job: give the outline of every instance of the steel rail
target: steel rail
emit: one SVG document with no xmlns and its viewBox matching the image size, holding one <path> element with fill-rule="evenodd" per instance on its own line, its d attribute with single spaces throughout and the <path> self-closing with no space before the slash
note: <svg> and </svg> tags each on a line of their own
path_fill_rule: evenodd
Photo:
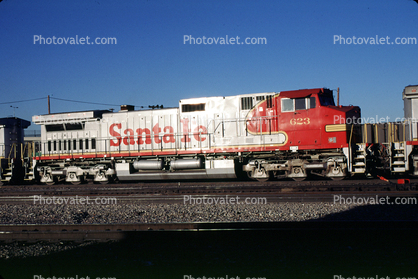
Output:
<svg viewBox="0 0 418 279">
<path fill-rule="evenodd" d="M 307 222 L 224 222 L 202 223 L 154 223 L 132 224 L 94 224 L 86 225 L 82 224 L 70 225 L 0 225 L 0 242 L 13 242 L 17 241 L 34 242 L 42 241 L 57 242 L 69 241 L 72 242 L 95 241 L 101 242 L 126 239 L 128 237 L 140 232 L 153 231 L 163 232 L 164 231 L 202 231 L 225 230 L 331 230 L 363 229 L 386 230 L 395 229 L 418 230 L 418 226 L 417 222 L 405 221 L 335 221 L 331 222 L 323 221 L 309 221 Z"/>
</svg>

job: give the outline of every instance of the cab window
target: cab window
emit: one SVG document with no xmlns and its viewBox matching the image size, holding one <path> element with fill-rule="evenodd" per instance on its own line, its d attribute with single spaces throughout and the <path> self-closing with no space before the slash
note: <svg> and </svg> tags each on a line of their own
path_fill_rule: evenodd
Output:
<svg viewBox="0 0 418 279">
<path fill-rule="evenodd" d="M 334 99 L 332 95 L 333 94 L 320 94 L 319 97 L 319 99 L 321 106 L 335 106 Z"/>
<path fill-rule="evenodd" d="M 297 98 L 299 99 L 295 99 L 295 110 L 305 110 L 306 108 L 306 99 L 304 98 Z"/>
<path fill-rule="evenodd" d="M 315 97 L 311 97 L 309 98 L 310 104 L 310 108 L 315 108 L 316 106 L 316 98 Z"/>
<path fill-rule="evenodd" d="M 306 98 L 286 99 L 281 99 L 282 108 L 282 112 L 291 112 L 297 110 L 304 110 L 314 108 L 316 107 L 316 101 L 315 97 L 310 97 Z"/>
<path fill-rule="evenodd" d="M 294 111 L 294 99 L 282 99 L 282 112 L 287 112 Z"/>
</svg>

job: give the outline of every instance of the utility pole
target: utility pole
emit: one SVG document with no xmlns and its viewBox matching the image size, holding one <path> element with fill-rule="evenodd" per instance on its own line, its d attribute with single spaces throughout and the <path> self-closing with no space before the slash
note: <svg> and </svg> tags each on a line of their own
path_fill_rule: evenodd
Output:
<svg viewBox="0 0 418 279">
<path fill-rule="evenodd" d="M 339 87 L 337 89 L 337 106 L 339 106 L 339 100 L 340 96 Z"/>
<path fill-rule="evenodd" d="M 50 97 L 48 94 L 48 114 L 50 114 Z"/>
</svg>

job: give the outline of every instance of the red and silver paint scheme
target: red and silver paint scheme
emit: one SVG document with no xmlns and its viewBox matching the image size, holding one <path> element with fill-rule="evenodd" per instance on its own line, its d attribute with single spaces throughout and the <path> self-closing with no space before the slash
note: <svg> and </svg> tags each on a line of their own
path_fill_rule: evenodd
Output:
<svg viewBox="0 0 418 279">
<path fill-rule="evenodd" d="M 106 182 L 110 179 L 130 180 L 219 178 L 234 178 L 242 173 L 246 173 L 253 179 L 264 180 L 273 176 L 304 179 L 309 171 L 333 178 L 346 177 L 348 160 L 346 155 L 350 138 L 350 131 L 348 121 L 360 117 L 360 109 L 356 107 L 335 106 L 331 90 L 320 88 L 304 90 L 248 94 L 234 96 L 197 98 L 180 100 L 178 108 L 170 108 L 134 111 L 132 106 L 123 106 L 120 112 L 102 111 L 93 111 L 62 113 L 34 116 L 32 121 L 42 127 L 42 155 L 36 158 L 38 167 L 39 178 L 41 182 L 50 183 L 60 180 L 79 184 L 86 176 L 92 176 L 96 182 Z"/>
</svg>

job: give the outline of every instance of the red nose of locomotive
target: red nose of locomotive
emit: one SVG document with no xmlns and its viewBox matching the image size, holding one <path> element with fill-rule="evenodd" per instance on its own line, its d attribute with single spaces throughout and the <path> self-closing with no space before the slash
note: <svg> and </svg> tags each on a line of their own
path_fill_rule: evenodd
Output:
<svg viewBox="0 0 418 279">
<path fill-rule="evenodd" d="M 334 111 L 332 114 L 333 115 L 333 119 L 332 124 L 339 125 L 344 125 L 361 124 L 361 111 L 359 107 L 357 106 L 340 106 L 336 107 L 330 107 L 328 108 Z"/>
<path fill-rule="evenodd" d="M 357 106 L 330 106 L 325 109 L 327 113 L 326 112 L 325 119 L 325 140 L 323 144 L 330 148 L 340 147 L 347 147 L 349 143 L 356 139 L 357 139 L 357 129 L 355 129 L 356 125 L 361 123 L 361 109 Z"/>
<path fill-rule="evenodd" d="M 284 135 L 286 139 L 283 149 L 295 148 L 299 149 L 338 148 L 347 146 L 351 129 L 351 124 L 360 124 L 360 119 L 361 115 L 360 108 L 356 106 L 336 106 L 334 102 L 333 93 L 331 90 L 323 88 L 291 91 L 285 91 L 273 96 L 269 100 L 265 100 L 257 104 L 248 114 L 246 118 L 246 130 L 251 134 L 272 134 Z"/>
</svg>

